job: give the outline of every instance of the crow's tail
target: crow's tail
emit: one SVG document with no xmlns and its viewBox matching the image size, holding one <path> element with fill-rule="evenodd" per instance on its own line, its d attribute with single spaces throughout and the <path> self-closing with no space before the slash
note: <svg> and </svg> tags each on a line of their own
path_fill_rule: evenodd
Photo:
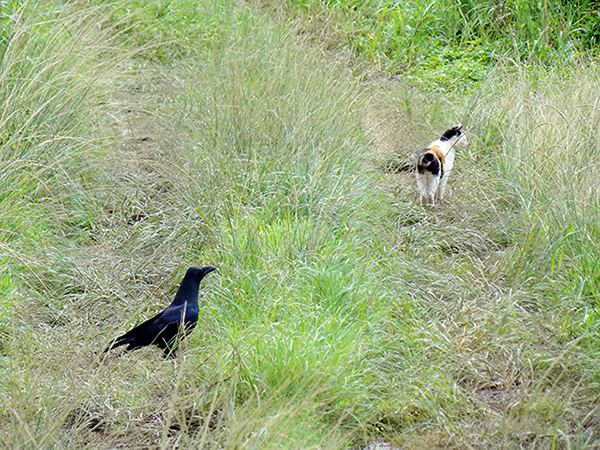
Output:
<svg viewBox="0 0 600 450">
<path fill-rule="evenodd" d="M 123 345 L 129 344 L 129 340 L 121 337 L 114 340 L 104 349 L 103 353 L 107 353 L 107 352 Z"/>
</svg>

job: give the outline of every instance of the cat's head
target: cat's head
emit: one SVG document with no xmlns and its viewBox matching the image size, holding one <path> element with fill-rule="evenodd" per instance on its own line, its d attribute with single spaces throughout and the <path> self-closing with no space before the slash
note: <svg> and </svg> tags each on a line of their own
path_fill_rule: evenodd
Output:
<svg viewBox="0 0 600 450">
<path fill-rule="evenodd" d="M 445 131 L 442 135 L 440 139 L 443 142 L 448 142 L 452 148 L 461 150 L 467 147 L 468 143 L 466 136 L 462 131 L 462 126 L 463 125 L 459 124 Z"/>
</svg>

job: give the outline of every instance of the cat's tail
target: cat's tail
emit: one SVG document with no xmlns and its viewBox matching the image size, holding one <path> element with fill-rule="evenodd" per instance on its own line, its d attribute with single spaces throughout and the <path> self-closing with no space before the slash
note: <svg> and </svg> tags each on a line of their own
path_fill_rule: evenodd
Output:
<svg viewBox="0 0 600 450">
<path fill-rule="evenodd" d="M 427 172 L 436 177 L 438 176 L 443 177 L 445 156 L 444 154 L 438 146 L 433 145 L 428 148 L 422 150 L 417 154 L 416 168 L 417 174 L 425 175 Z"/>
</svg>

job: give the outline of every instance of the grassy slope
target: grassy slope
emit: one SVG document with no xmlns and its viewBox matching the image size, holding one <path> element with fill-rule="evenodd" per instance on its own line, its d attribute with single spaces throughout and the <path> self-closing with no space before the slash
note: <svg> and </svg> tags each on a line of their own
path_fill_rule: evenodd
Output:
<svg viewBox="0 0 600 450">
<path fill-rule="evenodd" d="M 143 43 L 180 39 L 169 46 L 147 45 L 144 58 L 122 63 L 106 48 L 95 58 L 88 45 L 98 41 L 98 29 L 77 25 L 85 39 L 76 40 L 94 77 L 63 89 L 72 109 L 62 128 L 53 129 L 65 157 L 49 152 L 55 165 L 26 164 L 44 159 L 39 146 L 55 139 L 23 139 L 26 158 L 2 151 L 24 195 L 5 195 L 4 223 L 37 225 L 6 235 L 1 248 L 12 262 L 4 271 L 3 382 L 0 440 L 9 448 L 148 447 L 361 448 L 375 436 L 414 448 L 525 448 L 533 446 L 583 448 L 594 445 L 599 420 L 593 404 L 597 389 L 597 341 L 595 224 L 597 215 L 593 173 L 571 169 L 586 164 L 588 155 L 579 148 L 598 149 L 598 110 L 591 101 L 599 73 L 583 67 L 572 72 L 578 83 L 564 83 L 558 75 L 535 80 L 524 71 L 498 70 L 473 96 L 449 101 L 400 83 L 357 84 L 344 67 L 319 56 L 303 21 L 283 25 L 252 8 L 216 2 L 196 7 L 173 1 L 129 17 L 124 10 L 88 10 L 120 23 L 103 29 Z M 100 361 L 95 353 L 108 339 L 167 304 L 188 265 L 216 262 L 221 268 L 203 287 L 203 315 L 185 353 L 177 361 L 160 361 L 151 349 Z M 428 211 L 416 206 L 410 176 L 386 173 L 383 177 L 373 168 L 382 161 L 406 160 L 451 120 L 461 119 L 469 125 L 471 148 L 458 159 L 451 205 Z M 55 44 L 49 57 L 25 45 L 41 61 L 62 61 L 74 42 L 64 35 L 65 49 Z M 38 115 L 43 130 L 53 124 L 55 107 Z M 4 104 L 23 111 L 13 98 L 34 98 L 24 87 L 21 96 L 4 97 Z M 75 67 L 54 73 L 46 85 L 57 86 L 64 73 L 82 72 Z M 66 10 L 61 20 L 83 13 Z M 554 165 L 544 164 L 549 151 Z"/>
</svg>

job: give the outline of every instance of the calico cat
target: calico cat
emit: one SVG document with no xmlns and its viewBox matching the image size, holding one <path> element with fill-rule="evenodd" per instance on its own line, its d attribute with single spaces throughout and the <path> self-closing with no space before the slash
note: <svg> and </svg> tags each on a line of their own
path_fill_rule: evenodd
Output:
<svg viewBox="0 0 600 450">
<path fill-rule="evenodd" d="M 445 187 L 452 169 L 455 155 L 455 149 L 461 150 L 467 147 L 468 143 L 465 135 L 462 131 L 462 124 L 458 125 L 444 132 L 440 138 L 432 142 L 427 148 L 420 151 L 417 156 L 416 167 L 416 179 L 420 197 L 421 206 L 424 202 L 434 204 L 436 200 L 442 200 L 444 195 Z"/>
</svg>

